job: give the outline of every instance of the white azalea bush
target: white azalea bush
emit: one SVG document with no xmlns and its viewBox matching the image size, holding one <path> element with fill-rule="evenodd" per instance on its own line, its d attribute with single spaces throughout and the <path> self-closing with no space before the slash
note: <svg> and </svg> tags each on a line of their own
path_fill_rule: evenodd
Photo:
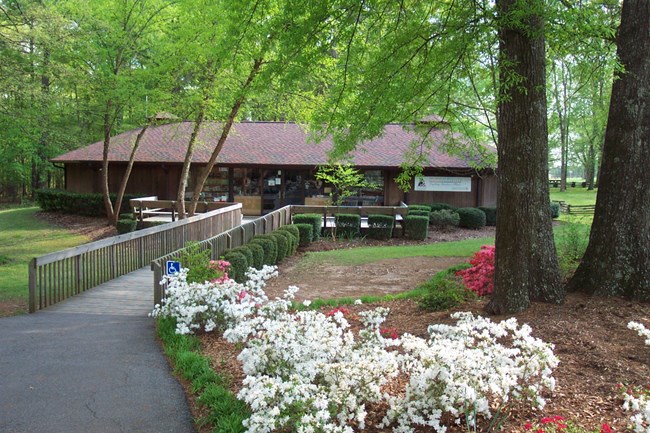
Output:
<svg viewBox="0 0 650 433">
<path fill-rule="evenodd" d="M 519 327 L 515 318 L 496 323 L 482 317 L 475 317 L 470 313 L 456 313 L 451 316 L 459 320 L 456 325 L 433 325 L 429 327 L 429 341 L 409 335 L 401 336 L 402 353 L 398 358 L 401 369 L 411 377 L 403 395 L 387 397 L 391 407 L 384 421 L 385 425 L 397 422 L 396 432 L 411 432 L 413 425 L 428 425 L 441 432 L 446 431 L 440 420 L 445 413 L 451 415 L 456 423 L 465 422 L 468 427 L 476 427 L 477 415 L 489 419 L 493 417 L 492 408 L 501 408 L 513 398 L 526 398 L 536 407 L 542 408 L 545 402 L 541 395 L 543 389 L 553 390 L 555 383 L 551 375 L 558 362 L 552 351 L 552 346 L 532 337 L 530 327 L 526 325 Z"/>
<path fill-rule="evenodd" d="M 438 433 L 446 430 L 445 423 L 450 420 L 474 427 L 479 419 L 489 419 L 495 416 L 494 410 L 507 404 L 513 399 L 525 399 L 538 408 L 544 405 L 542 393 L 553 389 L 554 383 L 551 373 L 558 363 L 551 346 L 531 336 L 528 325 L 518 326 L 514 318 L 497 324 L 487 319 L 466 313 L 456 313 L 457 325 L 434 325 L 429 328 L 429 339 L 406 334 L 396 339 L 382 337 L 380 329 L 390 311 L 382 307 L 358 313 L 363 328 L 355 335 L 342 311 L 327 315 L 317 311 L 293 311 L 292 302 L 298 287 L 289 287 L 283 297 L 269 300 L 263 290 L 266 280 L 277 273 L 276 268 L 266 267 L 262 271 L 249 270 L 249 280 L 245 285 L 229 281 L 200 284 L 187 283 L 185 272 L 167 279 L 168 287 L 163 305 L 154 308 L 153 316 L 172 316 L 177 319 L 177 333 L 191 333 L 199 329 L 209 331 L 218 327 L 227 340 L 245 345 L 239 357 L 246 375 L 238 397 L 250 407 L 252 416 L 243 423 L 248 431 L 259 433 L 278 431 L 343 433 L 363 430 L 369 422 L 396 432 L 411 432 L 419 426 L 432 426 Z M 383 419 L 367 417 L 370 411 L 385 413 Z"/>
<path fill-rule="evenodd" d="M 625 394 L 623 407 L 625 410 L 634 412 L 634 415 L 630 417 L 633 429 L 635 433 L 650 433 L 650 392 L 646 391 L 640 391 L 635 396 L 633 392 Z M 628 328 L 637 332 L 637 334 L 645 339 L 645 345 L 650 346 L 650 331 L 641 323 L 632 321 L 628 323 Z"/>
<path fill-rule="evenodd" d="M 228 325 L 233 325 L 239 322 L 242 317 L 253 315 L 258 307 L 268 301 L 263 289 L 268 279 L 277 275 L 277 268 L 273 266 L 265 266 L 260 270 L 250 269 L 247 273 L 248 281 L 244 284 L 240 284 L 231 279 L 225 279 L 221 281 L 197 283 L 188 283 L 187 279 L 188 269 L 184 268 L 177 275 L 167 275 L 163 277 L 162 283 L 168 285 L 161 305 L 156 305 L 150 315 L 154 317 L 174 317 L 176 321 L 176 330 L 178 334 L 190 334 L 200 329 L 210 332 L 219 326 L 223 331 Z"/>
</svg>

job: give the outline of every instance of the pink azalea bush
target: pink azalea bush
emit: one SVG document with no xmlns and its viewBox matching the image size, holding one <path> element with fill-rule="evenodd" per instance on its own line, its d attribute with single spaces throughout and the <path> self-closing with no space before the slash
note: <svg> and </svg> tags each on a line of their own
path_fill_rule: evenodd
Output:
<svg viewBox="0 0 650 433">
<path fill-rule="evenodd" d="M 457 272 L 456 275 L 461 276 L 466 287 L 473 291 L 479 296 L 491 295 L 494 290 L 495 245 L 483 245 L 470 261 L 471 267 Z"/>
<path fill-rule="evenodd" d="M 208 264 L 208 268 L 211 272 L 213 277 L 210 281 L 213 283 L 223 283 L 230 278 L 228 276 L 228 272 L 230 265 L 229 261 L 222 260 L 210 260 Z"/>
</svg>

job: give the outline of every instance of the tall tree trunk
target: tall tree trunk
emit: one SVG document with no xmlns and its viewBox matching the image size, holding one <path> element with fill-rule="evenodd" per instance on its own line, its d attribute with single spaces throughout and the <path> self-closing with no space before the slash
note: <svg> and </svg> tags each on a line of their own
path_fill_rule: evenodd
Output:
<svg viewBox="0 0 650 433">
<path fill-rule="evenodd" d="M 124 195 L 128 182 L 134 163 L 136 154 L 143 136 L 153 121 L 152 119 L 148 124 L 143 127 L 141 131 L 137 134 L 133 149 L 132 150 L 126 170 L 122 178 L 120 186 L 117 194 L 112 222 L 113 225 L 116 225 L 118 220 Z"/>
<path fill-rule="evenodd" d="M 555 102 L 555 109 L 558 119 L 560 134 L 561 168 L 560 166 L 560 191 L 566 191 L 567 185 L 568 155 L 568 125 L 567 88 L 568 84 L 566 78 L 566 74 L 563 63 L 561 72 L 562 74 L 561 83 L 558 83 L 557 71 L 555 69 L 555 64 L 553 64 L 553 90 Z M 560 85 L 563 87 L 560 94 Z"/>
<path fill-rule="evenodd" d="M 497 212 L 495 274 L 495 293 L 486 308 L 489 313 L 496 314 L 516 313 L 525 310 L 533 300 L 561 303 L 564 297 L 552 232 L 547 175 L 548 152 L 545 53 L 542 19 L 539 14 L 544 6 L 542 0 L 496 0 L 500 22 L 500 94 L 497 120 L 498 136 L 498 163 Z M 521 79 L 513 84 L 514 77 Z"/>
<path fill-rule="evenodd" d="M 108 99 L 106 103 L 103 124 L 104 139 L 103 144 L 102 176 L 101 187 L 107 218 L 110 224 L 114 219 L 114 209 L 110 198 L 109 181 L 109 152 L 112 128 L 111 114 L 113 106 L 112 100 Z"/>
<path fill-rule="evenodd" d="M 650 0 L 624 0 L 620 27 L 617 38 L 617 52 L 624 69 L 619 78 L 614 81 L 605 138 L 596 207 L 589 243 L 585 254 L 571 282 L 571 288 L 592 294 L 610 296 L 622 296 L 645 301 L 650 300 L 650 172 L 650 69 Z"/>
<path fill-rule="evenodd" d="M 178 207 L 177 210 L 179 219 L 183 219 L 187 217 L 185 206 L 185 191 L 187 187 L 192 157 L 193 157 L 194 148 L 199 132 L 204 120 L 207 101 L 207 97 L 206 97 L 200 107 L 195 122 L 194 126 L 188 145 L 181 173 L 177 195 L 177 203 Z"/>
<path fill-rule="evenodd" d="M 256 59 L 246 80 L 242 87 L 240 95 L 231 108 L 228 118 L 223 126 L 221 135 L 217 144 L 211 155 L 210 159 L 207 165 L 202 171 L 200 177 L 195 185 L 189 211 L 189 216 L 194 215 L 199 198 L 199 196 L 203 189 L 204 185 L 216 162 L 216 160 L 229 134 L 229 132 L 242 104 L 245 100 L 247 91 L 261 68 L 263 61 L 262 59 Z"/>
<path fill-rule="evenodd" d="M 596 157 L 595 152 L 595 144 L 591 140 L 588 145 L 587 154 L 587 158 L 585 166 L 585 179 L 587 186 L 588 190 L 594 190 L 595 170 Z"/>
<path fill-rule="evenodd" d="M 47 163 L 47 148 L 49 145 L 49 109 L 50 87 L 50 78 L 48 74 L 48 70 L 50 57 L 49 49 L 45 49 L 43 53 L 43 71 L 41 74 L 41 101 L 40 126 L 42 129 L 40 135 L 37 153 L 37 169 L 35 177 L 35 188 L 40 189 L 46 185 L 43 178 L 43 171 Z"/>
</svg>

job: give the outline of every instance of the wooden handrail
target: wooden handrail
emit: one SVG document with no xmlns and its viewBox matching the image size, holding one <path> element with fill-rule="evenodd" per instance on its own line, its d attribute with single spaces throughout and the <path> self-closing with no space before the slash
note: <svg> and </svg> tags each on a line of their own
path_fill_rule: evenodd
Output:
<svg viewBox="0 0 650 433">
<path fill-rule="evenodd" d="M 143 267 L 154 259 L 182 247 L 187 241 L 206 239 L 241 224 L 241 204 L 232 202 L 229 206 L 182 220 L 134 232 L 121 235 L 38 257 L 31 259 L 29 266 L 29 311 L 34 312 L 110 280 Z"/>
<path fill-rule="evenodd" d="M 201 247 L 210 248 L 211 252 L 211 259 L 215 260 L 222 256 L 227 250 L 241 246 L 247 243 L 251 238 L 257 234 L 264 234 L 269 233 L 284 225 L 291 224 L 291 206 L 286 206 L 282 208 L 241 225 L 232 228 L 224 232 L 210 238 L 198 242 Z M 154 273 L 153 277 L 154 295 L 154 305 L 159 304 L 164 297 L 166 286 L 161 283 L 166 260 L 171 260 L 178 259 L 187 248 L 185 245 L 183 247 L 163 256 L 157 258 L 151 261 L 151 269 Z"/>
</svg>

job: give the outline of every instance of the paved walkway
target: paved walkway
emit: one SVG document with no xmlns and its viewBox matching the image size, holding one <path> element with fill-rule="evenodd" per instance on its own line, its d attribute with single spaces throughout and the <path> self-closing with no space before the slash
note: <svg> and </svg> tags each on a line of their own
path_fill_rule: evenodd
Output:
<svg viewBox="0 0 650 433">
<path fill-rule="evenodd" d="M 148 269 L 142 269 L 116 279 L 34 314 L 0 319 L 0 433 L 63 433 L 164 432 L 177 433 L 194 432 L 188 407 L 182 387 L 174 378 L 156 338 L 153 319 L 146 317 L 153 305 L 152 274 Z"/>
</svg>

